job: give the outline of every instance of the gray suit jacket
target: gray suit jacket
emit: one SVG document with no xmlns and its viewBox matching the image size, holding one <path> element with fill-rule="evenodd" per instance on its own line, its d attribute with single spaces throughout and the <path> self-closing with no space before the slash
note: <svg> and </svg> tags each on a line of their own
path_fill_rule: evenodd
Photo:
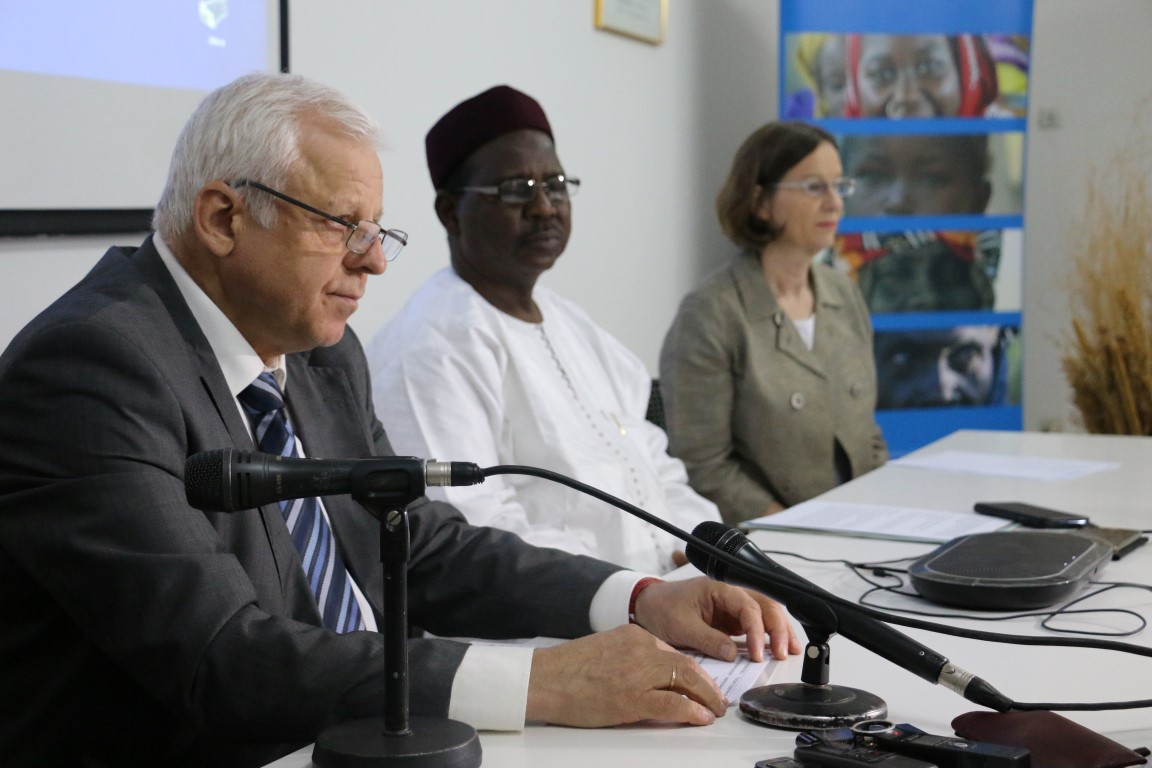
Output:
<svg viewBox="0 0 1152 768">
<path fill-rule="evenodd" d="M 743 253 L 684 299 L 664 343 L 659 367 L 671 453 L 685 461 L 693 488 L 716 503 L 730 525 L 764 514 L 774 499 L 787 507 L 818 495 L 838 484 L 834 444 L 839 443 L 847 457 L 847 473 L 854 477 L 885 463 L 888 449 L 874 417 L 877 389 L 870 319 L 860 293 L 848 278 L 824 266 L 811 267 L 816 304 L 815 343 L 810 351 L 776 301 L 755 255 Z"/>
<path fill-rule="evenodd" d="M 202 513 L 186 504 L 182 474 L 186 456 L 219 447 L 254 448 L 212 351 L 149 239 L 140 249 L 111 249 L 87 277 L 19 333 L 0 361 L 0 616 L 0 752 L 6 765 L 261 765 L 315 738 L 320 729 L 336 721 L 379 714 L 385 683 L 381 636 L 366 632 L 337 635 L 324 630 L 277 505 L 231 514 Z M 436 634 L 498 637 L 587 634 L 590 599 L 615 566 L 528 546 L 512 534 L 469 526 L 450 505 L 421 501 L 411 505 L 412 551 L 409 567 L 409 619 Z M 373 409 L 369 377 L 359 343 L 350 329 L 339 344 L 289 357 L 289 407 L 308 455 L 329 458 L 392 454 Z M 325 503 L 347 565 L 381 620 L 383 594 L 377 521 L 348 497 L 329 497 Z M 412 712 L 445 716 L 453 677 L 467 646 L 424 638 L 409 643 Z"/>
</svg>

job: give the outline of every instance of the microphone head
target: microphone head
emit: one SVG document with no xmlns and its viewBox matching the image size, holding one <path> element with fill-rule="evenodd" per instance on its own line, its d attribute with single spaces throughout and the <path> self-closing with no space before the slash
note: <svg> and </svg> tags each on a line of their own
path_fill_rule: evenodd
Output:
<svg viewBox="0 0 1152 768">
<path fill-rule="evenodd" d="M 749 540 L 741 532 L 718 521 L 704 521 L 696 526 L 692 533 L 693 537 L 733 555 L 737 553 Z M 721 561 L 703 547 L 689 541 L 686 548 L 686 555 L 690 563 L 702 572 L 719 581 L 725 581 L 730 567 Z"/>
<path fill-rule="evenodd" d="M 227 487 L 229 476 L 228 467 L 231 463 L 231 454 L 234 449 L 226 448 L 194 454 L 188 457 L 185 464 L 184 479 L 186 498 L 191 507 L 204 511 L 218 511 L 229 512 L 234 510 Z"/>
</svg>

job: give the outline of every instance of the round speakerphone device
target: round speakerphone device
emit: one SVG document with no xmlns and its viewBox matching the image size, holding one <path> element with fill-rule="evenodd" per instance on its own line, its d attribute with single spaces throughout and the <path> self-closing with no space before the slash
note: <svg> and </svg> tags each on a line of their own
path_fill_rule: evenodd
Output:
<svg viewBox="0 0 1152 768">
<path fill-rule="evenodd" d="M 1114 549 L 1097 538 L 1081 533 L 1044 530 L 1017 530 L 969 535 L 951 540 L 914 562 L 909 568 L 910 581 L 915 591 L 930 601 L 950 606 L 987 610 L 1019 610 L 1050 606 L 1072 596 L 1111 560 Z"/>
</svg>

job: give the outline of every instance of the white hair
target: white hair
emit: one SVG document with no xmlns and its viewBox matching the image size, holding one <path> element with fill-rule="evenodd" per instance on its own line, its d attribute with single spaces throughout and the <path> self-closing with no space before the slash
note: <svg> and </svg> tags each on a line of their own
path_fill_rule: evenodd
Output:
<svg viewBox="0 0 1152 768">
<path fill-rule="evenodd" d="M 168 243 L 175 243 L 191 229 L 196 195 L 210 181 L 234 182 L 245 178 L 281 189 L 300 158 L 300 141 L 303 119 L 314 115 L 336 124 L 350 138 L 380 145 L 379 128 L 370 116 L 336 89 L 294 74 L 257 73 L 244 76 L 208 94 L 185 124 L 173 152 L 166 185 L 153 216 L 153 227 Z M 275 204 L 269 195 L 252 194 L 250 189 L 242 187 L 236 191 L 245 199 L 257 223 L 267 228 L 275 224 Z"/>
</svg>

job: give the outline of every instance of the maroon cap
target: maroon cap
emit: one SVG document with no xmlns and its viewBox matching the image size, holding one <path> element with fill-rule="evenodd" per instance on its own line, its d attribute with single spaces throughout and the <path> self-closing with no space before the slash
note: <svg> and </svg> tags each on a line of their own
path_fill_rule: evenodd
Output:
<svg viewBox="0 0 1152 768">
<path fill-rule="evenodd" d="M 427 163 L 434 186 L 439 190 L 448 176 L 478 149 L 493 139 L 510 132 L 525 129 L 539 130 L 552 138 L 552 132 L 545 113 L 535 99 L 507 85 L 500 85 L 462 102 L 445 114 L 430 130 L 425 139 Z"/>
</svg>

